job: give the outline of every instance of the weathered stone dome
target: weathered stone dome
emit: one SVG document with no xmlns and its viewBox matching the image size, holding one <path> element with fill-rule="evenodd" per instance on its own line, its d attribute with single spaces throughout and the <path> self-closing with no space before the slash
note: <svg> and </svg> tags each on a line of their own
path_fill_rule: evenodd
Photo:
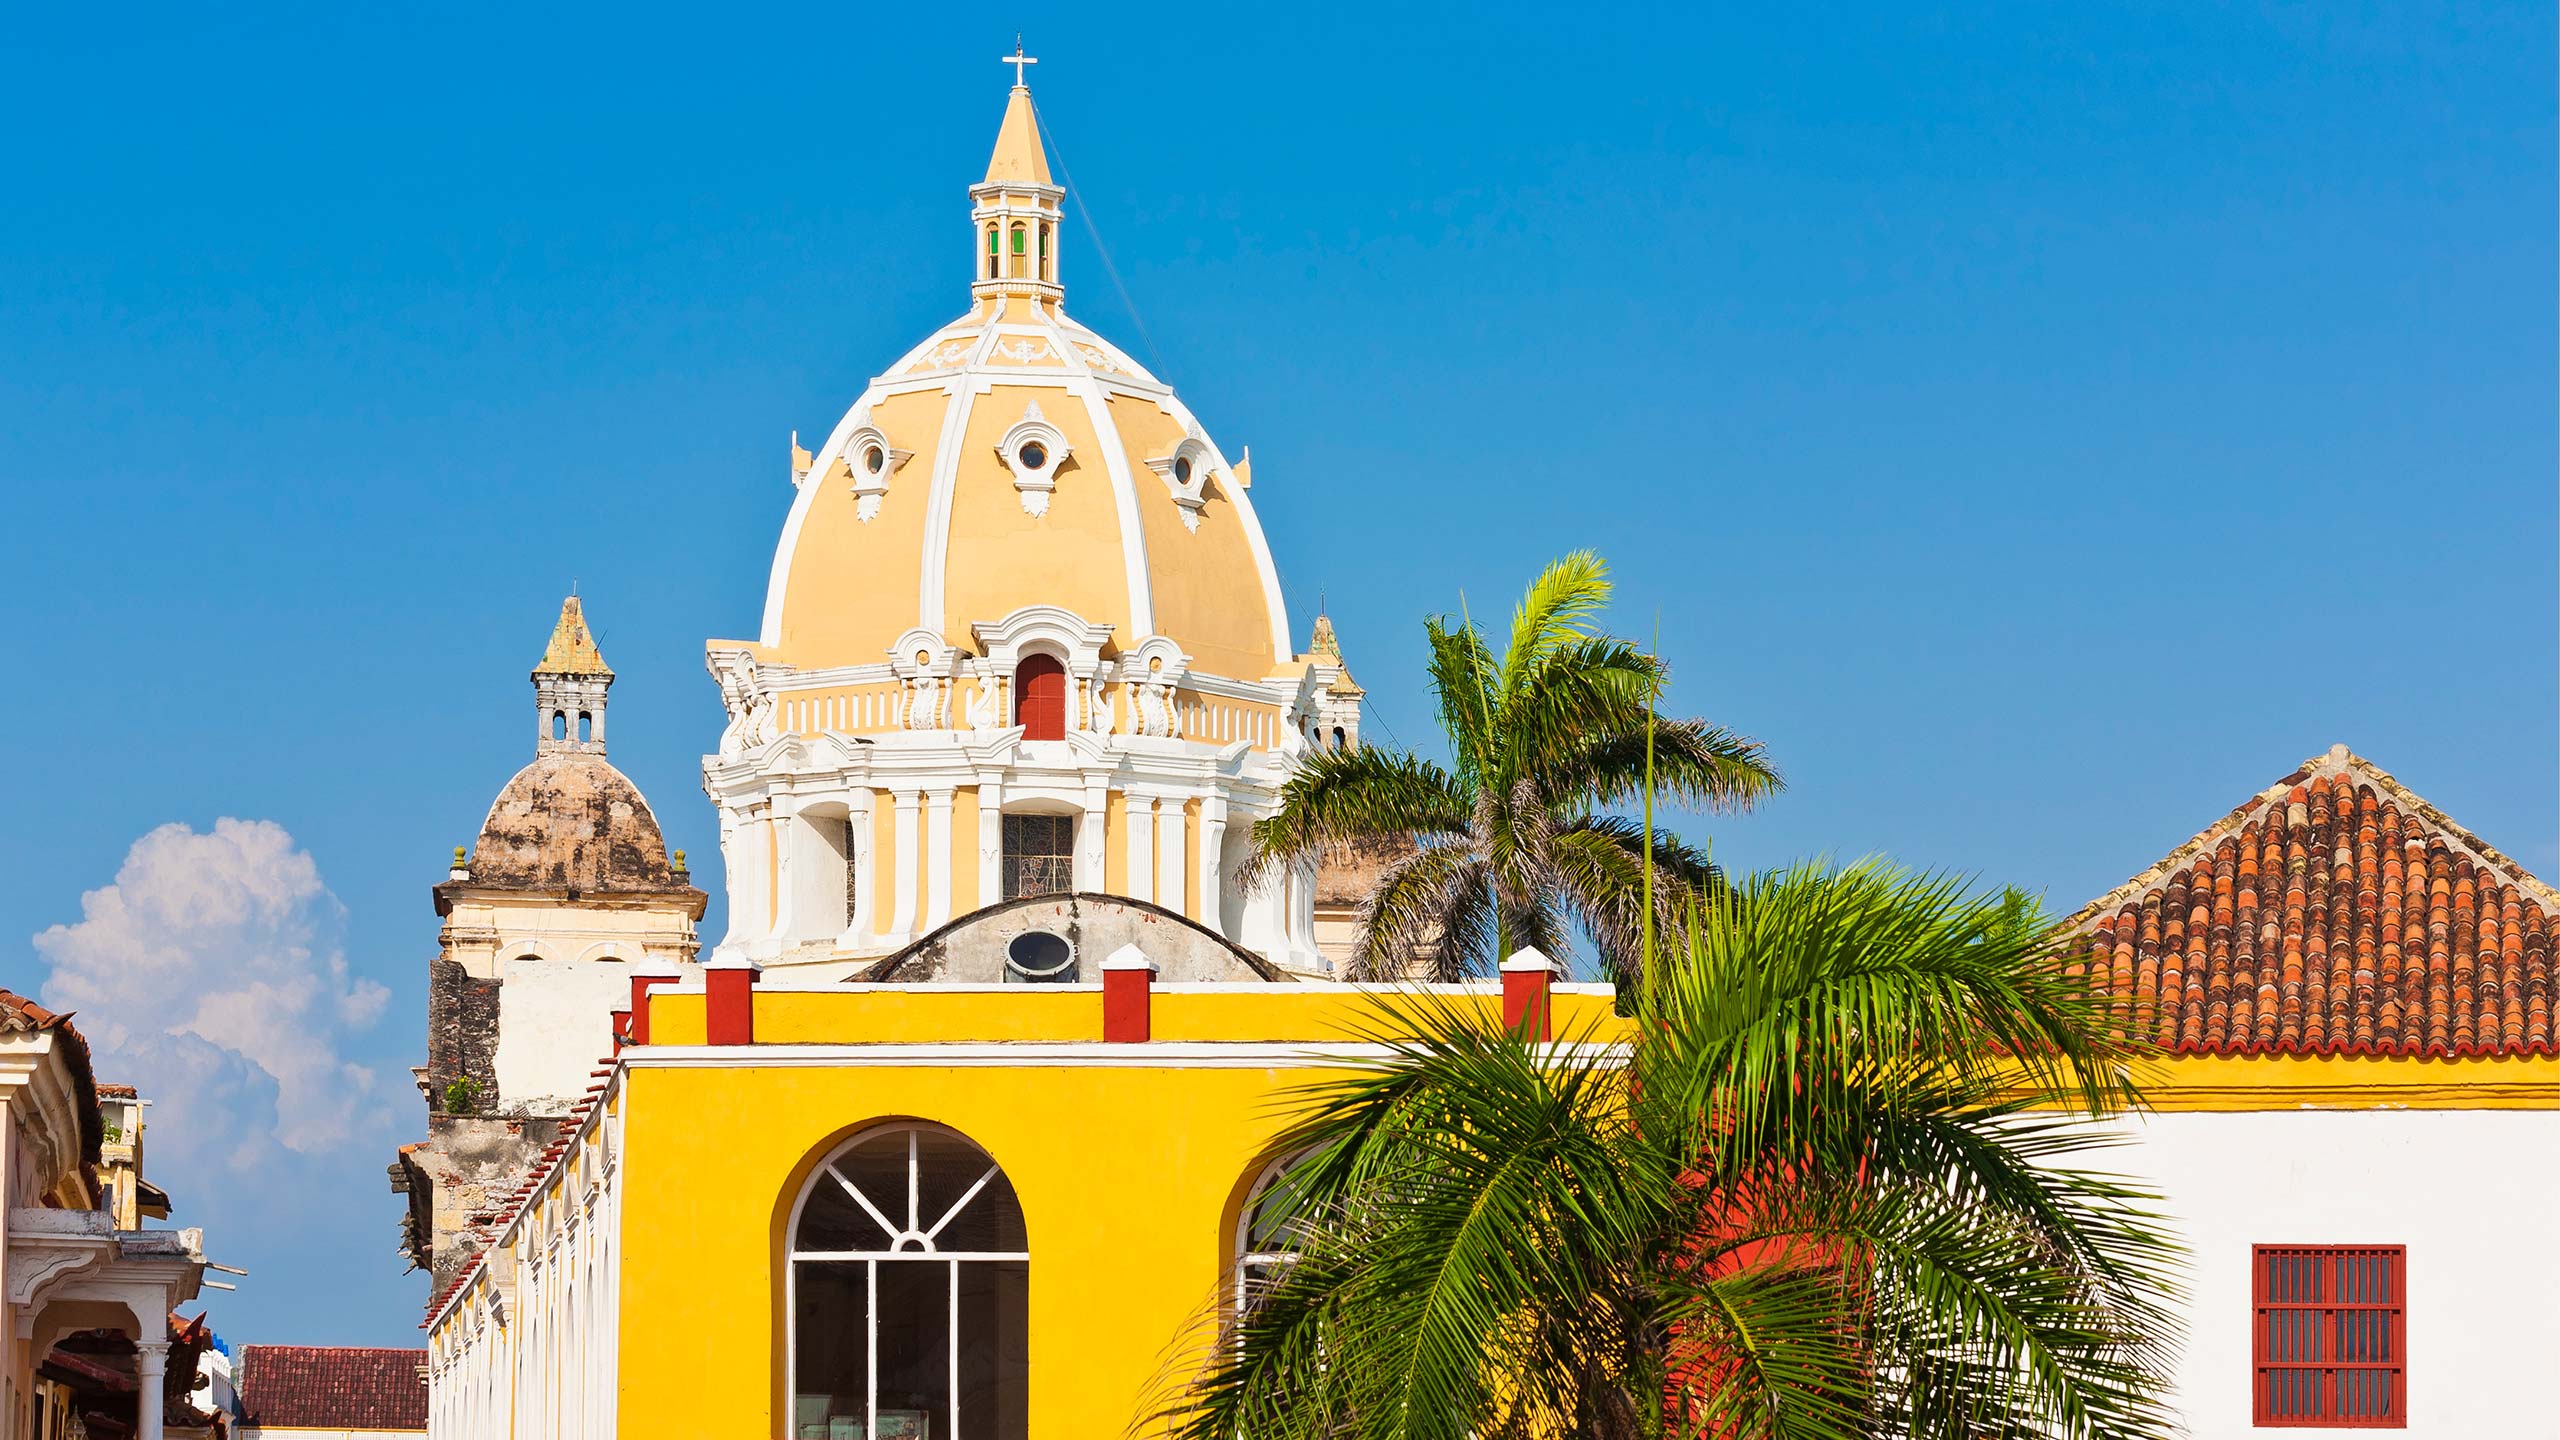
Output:
<svg viewBox="0 0 2560 1440">
<path fill-rule="evenodd" d="M 467 864 L 471 885 L 597 894 L 619 891 L 664 891 L 688 886 L 687 877 L 671 866 L 662 831 L 639 788 L 599 754 L 555 751 L 541 755 L 507 782 L 492 805 Z"/>
</svg>

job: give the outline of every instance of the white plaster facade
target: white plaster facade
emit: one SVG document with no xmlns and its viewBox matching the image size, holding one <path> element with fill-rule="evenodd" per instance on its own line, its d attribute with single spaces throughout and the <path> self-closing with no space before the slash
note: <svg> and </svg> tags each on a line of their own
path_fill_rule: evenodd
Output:
<svg viewBox="0 0 2560 1440">
<path fill-rule="evenodd" d="M 2159 1113 L 2141 1120 L 2135 1144 L 2091 1157 L 2089 1168 L 2140 1176 L 2161 1190 L 2189 1251 L 2184 1345 L 2176 1373 L 2175 1408 L 2194 1440 L 2320 1432 L 2256 1427 L 2252 1419 L 2252 1255 L 2254 1245 L 2400 1245 L 2406 1254 L 2407 1435 L 2413 1440 L 2532 1440 L 2560 1435 L 2560 1414 L 2550 1405 L 2550 1366 L 2560 1355 L 2560 1111 L 2375 1109 Z"/>
<path fill-rule="evenodd" d="M 712 653 L 732 719 L 718 753 L 704 758 L 705 789 L 718 807 L 730 927 L 714 958 L 824 967 L 833 974 L 896 949 L 977 907 L 957 901 L 963 890 L 981 905 L 1002 899 L 1003 815 L 1052 814 L 1072 819 L 1074 889 L 1118 893 L 1168 906 L 1295 971 L 1323 968 L 1314 932 L 1312 873 L 1291 873 L 1257 889 L 1241 882 L 1252 823 L 1273 814 L 1293 761 L 1312 745 L 1326 684 L 1314 670 L 1256 683 L 1191 674 L 1183 652 L 1162 636 L 1109 660 L 1100 654 L 1109 632 L 1055 606 L 1035 606 L 976 629 L 982 654 L 967 654 L 931 635 L 908 636 L 902 661 L 808 673 L 758 661 L 744 650 Z M 1029 654 L 1049 654 L 1067 666 L 1068 731 L 1061 740 L 1029 740 L 1022 724 L 997 724 L 1015 667 Z M 838 695 L 848 687 L 895 687 L 890 708 L 846 711 Z M 968 794 L 972 834 L 956 829 L 955 796 Z"/>
</svg>

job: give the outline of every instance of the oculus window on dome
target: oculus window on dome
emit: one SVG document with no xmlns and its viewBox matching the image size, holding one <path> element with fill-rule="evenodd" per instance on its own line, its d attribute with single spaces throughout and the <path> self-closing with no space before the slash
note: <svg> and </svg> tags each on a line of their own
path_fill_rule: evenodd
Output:
<svg viewBox="0 0 2560 1440">
<path fill-rule="evenodd" d="M 1025 512 L 1036 517 L 1045 515 L 1056 484 L 1056 472 L 1071 453 L 1064 434 L 1048 421 L 1036 401 L 1029 401 L 1021 419 L 1007 429 L 996 445 L 997 453 L 1012 474 Z"/>
<path fill-rule="evenodd" d="M 883 432 L 867 423 L 848 436 L 843 450 L 845 470 L 853 479 L 852 492 L 857 500 L 857 519 L 866 523 L 876 516 L 888 491 L 891 477 L 912 457 L 912 452 L 893 446 Z"/>
<path fill-rule="evenodd" d="M 1148 458 L 1144 463 L 1164 481 L 1187 529 L 1196 532 L 1208 497 L 1208 483 L 1215 466 L 1214 454 L 1196 429 L 1164 456 Z"/>
<path fill-rule="evenodd" d="M 792 1440 L 832 1440 L 844 1436 L 938 1440 L 1019 1440 L 1028 1434 L 1028 1246 L 1021 1203 L 1000 1167 L 975 1144 L 937 1125 L 905 1124 L 869 1131 L 837 1150 L 809 1181 L 793 1219 L 789 1265 L 791 1431 Z"/>
</svg>

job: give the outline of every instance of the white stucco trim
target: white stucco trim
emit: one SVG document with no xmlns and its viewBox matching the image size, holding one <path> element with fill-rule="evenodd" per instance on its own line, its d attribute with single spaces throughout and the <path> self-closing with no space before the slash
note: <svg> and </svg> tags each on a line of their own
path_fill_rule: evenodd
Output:
<svg viewBox="0 0 2560 1440">
<path fill-rule="evenodd" d="M 1110 414 L 1107 394 L 1069 342 L 1063 328 L 1042 312 L 1042 329 L 1073 377 L 1068 390 L 1082 401 L 1098 441 L 1113 494 L 1120 528 L 1132 634 L 1140 637 L 1154 633 L 1151 580 L 1145 535 L 1133 473 L 1125 444 Z"/>
</svg>

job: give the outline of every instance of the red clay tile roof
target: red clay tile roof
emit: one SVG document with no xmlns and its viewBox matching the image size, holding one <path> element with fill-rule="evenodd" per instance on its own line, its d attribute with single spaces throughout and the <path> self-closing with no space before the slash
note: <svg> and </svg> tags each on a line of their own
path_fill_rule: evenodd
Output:
<svg viewBox="0 0 2560 1440">
<path fill-rule="evenodd" d="M 95 1087 L 99 1097 L 124 1099 L 137 1098 L 138 1093 L 135 1087 L 129 1084 L 100 1083 Z"/>
<path fill-rule="evenodd" d="M 424 1349 L 250 1345 L 241 1347 L 236 1384 L 244 1423 L 251 1426 L 332 1429 L 426 1430 L 428 1412 Z"/>
<path fill-rule="evenodd" d="M 70 1071 L 82 1112 L 80 1118 L 83 1161 L 93 1166 L 100 1161 L 104 1126 L 88 1043 L 71 1021 L 71 1012 L 56 1012 L 5 989 L 0 989 L 0 1028 L 55 1032 L 61 1039 L 61 1053 Z"/>
<path fill-rule="evenodd" d="M 2091 937 L 2089 971 L 2126 1004 L 2131 1027 L 2174 1054 L 2536 1055 L 2554 1053 L 2555 936 L 2560 934 L 2560 895 L 2341 745 L 2315 759 L 2066 923 Z"/>
</svg>

